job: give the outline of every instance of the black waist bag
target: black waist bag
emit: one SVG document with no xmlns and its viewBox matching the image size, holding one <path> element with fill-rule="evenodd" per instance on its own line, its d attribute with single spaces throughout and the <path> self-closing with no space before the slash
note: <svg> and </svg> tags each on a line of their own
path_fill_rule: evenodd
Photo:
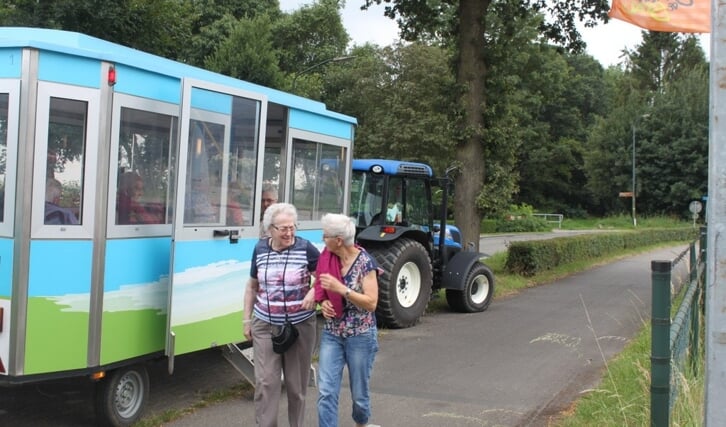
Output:
<svg viewBox="0 0 726 427">
<path fill-rule="evenodd" d="M 290 321 L 285 321 L 277 333 L 272 335 L 273 351 L 278 354 L 284 354 L 297 340 L 299 333 L 296 327 Z"/>
</svg>

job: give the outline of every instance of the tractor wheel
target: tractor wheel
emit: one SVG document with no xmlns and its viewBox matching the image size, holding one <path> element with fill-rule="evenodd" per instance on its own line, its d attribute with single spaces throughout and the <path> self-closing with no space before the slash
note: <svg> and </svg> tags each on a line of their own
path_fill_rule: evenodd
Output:
<svg viewBox="0 0 726 427">
<path fill-rule="evenodd" d="M 405 328 L 414 325 L 424 313 L 431 296 L 432 288 L 432 267 L 427 251 L 421 244 L 413 240 L 403 238 L 387 246 L 378 246 L 371 248 L 370 252 L 384 271 L 379 278 L 379 295 L 376 313 L 378 323 L 391 328 Z"/>
<path fill-rule="evenodd" d="M 451 309 L 455 311 L 468 313 L 479 312 L 486 310 L 491 302 L 494 291 L 494 276 L 490 268 L 476 261 L 466 277 L 464 290 L 460 290 L 446 289 L 446 296 L 447 302 Z"/>
<path fill-rule="evenodd" d="M 148 373 L 144 365 L 140 364 L 121 368 L 111 372 L 111 375 L 98 382 L 96 386 L 95 407 L 99 425 L 118 427 L 130 426 L 139 419 L 146 404 L 149 392 L 149 378 Z"/>
</svg>

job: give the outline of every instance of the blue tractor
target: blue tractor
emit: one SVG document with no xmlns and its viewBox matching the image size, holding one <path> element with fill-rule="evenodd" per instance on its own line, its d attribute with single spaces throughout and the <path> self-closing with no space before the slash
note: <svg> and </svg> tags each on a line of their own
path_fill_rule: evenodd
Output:
<svg viewBox="0 0 726 427">
<path fill-rule="evenodd" d="M 494 277 L 490 268 L 481 262 L 482 254 L 466 249 L 474 245 L 464 245 L 460 229 L 446 224 L 448 195 L 451 180 L 447 177 L 436 179 L 430 166 L 422 163 L 374 159 L 355 159 L 352 163 L 352 175 L 349 213 L 357 222 L 357 242 L 373 255 L 384 272 L 379 278 L 379 299 L 376 314 L 379 323 L 392 328 L 405 328 L 414 325 L 424 313 L 434 291 L 445 288 L 447 302 L 453 310 L 467 313 L 483 311 L 490 305 L 494 291 Z"/>
</svg>

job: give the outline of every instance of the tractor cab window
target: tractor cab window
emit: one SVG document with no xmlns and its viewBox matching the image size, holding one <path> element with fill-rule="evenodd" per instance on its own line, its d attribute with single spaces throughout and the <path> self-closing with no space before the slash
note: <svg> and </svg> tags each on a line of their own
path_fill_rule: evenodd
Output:
<svg viewBox="0 0 726 427">
<path fill-rule="evenodd" d="M 429 214 L 427 206 L 429 205 L 428 194 L 425 180 L 409 177 L 404 178 L 400 177 L 390 177 L 388 186 L 389 190 L 385 213 L 386 213 L 385 220 L 386 224 L 402 225 L 419 228 L 429 225 Z"/>
<path fill-rule="evenodd" d="M 380 221 L 381 216 L 384 184 L 384 177 L 361 172 L 354 172 L 352 176 L 351 185 L 350 214 L 356 221 L 356 226 L 360 227 L 364 227 Z"/>
<path fill-rule="evenodd" d="M 425 227 L 429 226 L 431 213 L 429 211 L 430 202 L 428 198 L 427 182 L 419 179 L 408 179 L 406 189 L 406 208 L 404 220 L 408 222 L 408 226 Z"/>
<path fill-rule="evenodd" d="M 391 177 L 389 181 L 389 190 L 388 199 L 386 207 L 386 211 L 385 222 L 388 224 L 392 224 L 401 223 L 403 218 L 404 198 L 404 180 L 399 177 Z"/>
</svg>

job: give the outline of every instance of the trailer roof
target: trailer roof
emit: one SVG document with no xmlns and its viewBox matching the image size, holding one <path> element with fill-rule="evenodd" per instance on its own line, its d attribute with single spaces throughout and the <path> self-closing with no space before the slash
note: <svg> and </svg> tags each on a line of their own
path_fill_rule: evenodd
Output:
<svg viewBox="0 0 726 427">
<path fill-rule="evenodd" d="M 23 27 L 0 27 L 0 47 L 34 48 L 101 60 L 151 71 L 178 78 L 193 78 L 241 89 L 265 94 L 271 102 L 329 117 L 353 124 L 357 124 L 356 118 L 327 110 L 325 104 L 278 90 L 237 79 L 121 45 L 79 33 L 59 30 Z"/>
</svg>

